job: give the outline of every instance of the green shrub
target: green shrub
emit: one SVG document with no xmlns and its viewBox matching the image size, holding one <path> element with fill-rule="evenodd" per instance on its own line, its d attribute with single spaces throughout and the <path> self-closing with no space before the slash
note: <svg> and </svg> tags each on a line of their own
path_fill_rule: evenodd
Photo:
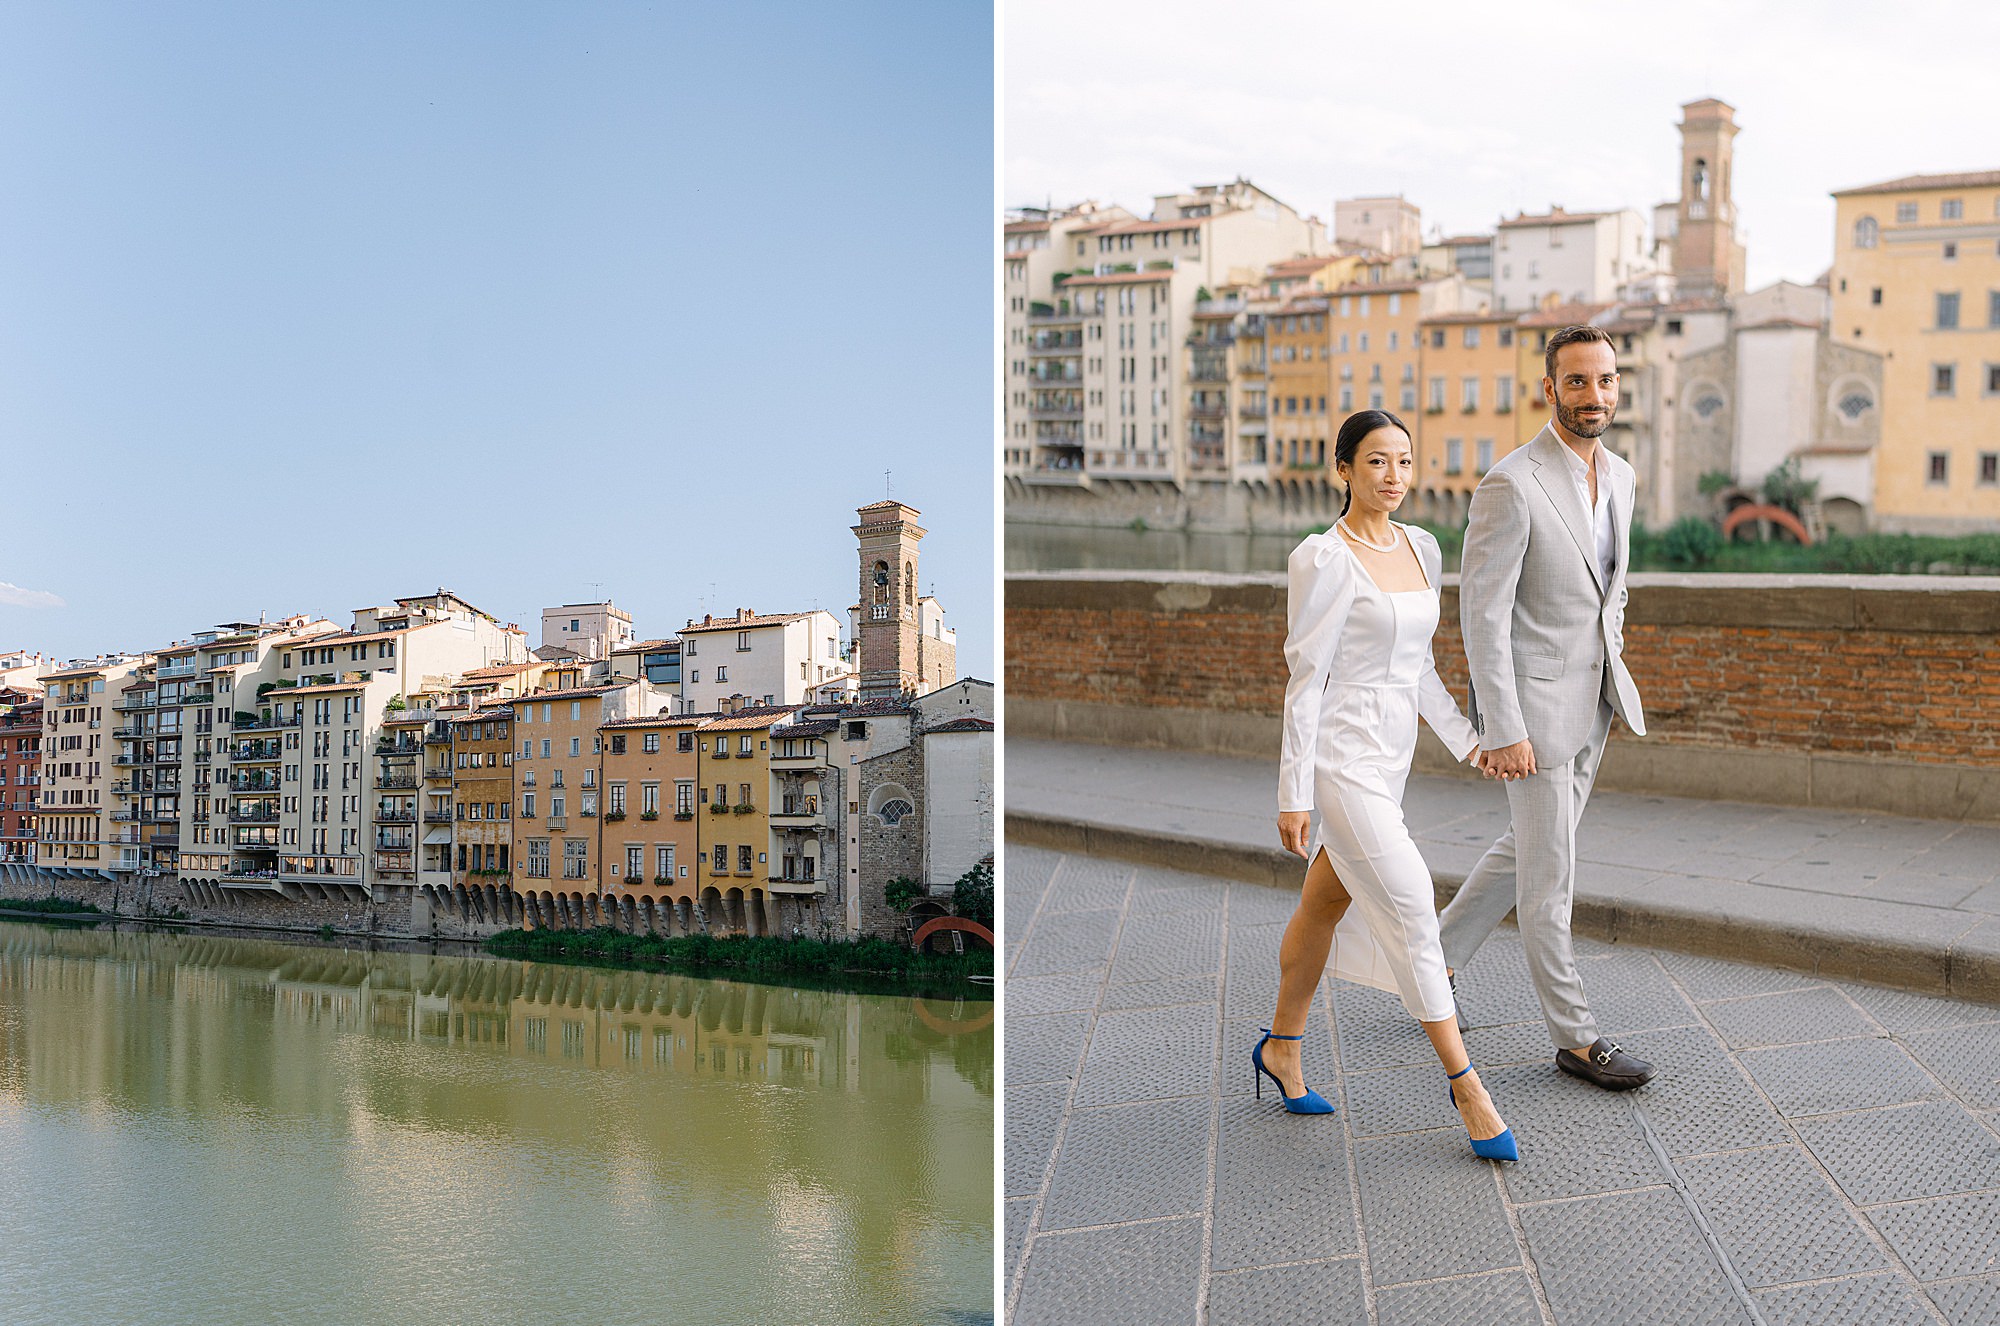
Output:
<svg viewBox="0 0 2000 1326">
<path fill-rule="evenodd" d="M 992 928 L 994 924 L 994 901 L 993 866 L 990 859 L 976 865 L 955 882 L 953 894 L 953 911 L 956 915 Z"/>
<path fill-rule="evenodd" d="M 1721 534 L 1712 522 L 1695 516 L 1686 516 L 1677 520 L 1658 539 L 1658 554 L 1671 565 L 1687 568 L 1699 568 L 1713 561 L 1723 542 Z"/>
<path fill-rule="evenodd" d="M 884 888 L 884 901 L 892 910 L 906 913 L 911 907 L 928 896 L 928 888 L 919 881 L 905 877 L 898 877 L 888 882 Z"/>
</svg>

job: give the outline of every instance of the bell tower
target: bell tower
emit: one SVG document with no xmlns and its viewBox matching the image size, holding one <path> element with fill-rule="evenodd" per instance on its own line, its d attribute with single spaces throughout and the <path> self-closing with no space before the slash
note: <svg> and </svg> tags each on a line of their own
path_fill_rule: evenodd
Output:
<svg viewBox="0 0 2000 1326">
<path fill-rule="evenodd" d="M 927 532 L 916 524 L 919 511 L 892 499 L 858 508 L 859 524 L 851 527 L 858 540 L 860 593 L 855 614 L 856 667 L 861 700 L 899 697 L 917 692 L 923 679 L 919 656 L 921 622 L 917 586 L 918 543 Z"/>
<path fill-rule="evenodd" d="M 1738 131 L 1731 105 L 1713 97 L 1683 104 L 1681 185 L 1673 259 L 1680 298 L 1728 298 L 1742 292 L 1745 278 L 1746 249 L 1736 238 L 1736 218 L 1733 201 L 1733 141 Z"/>
</svg>

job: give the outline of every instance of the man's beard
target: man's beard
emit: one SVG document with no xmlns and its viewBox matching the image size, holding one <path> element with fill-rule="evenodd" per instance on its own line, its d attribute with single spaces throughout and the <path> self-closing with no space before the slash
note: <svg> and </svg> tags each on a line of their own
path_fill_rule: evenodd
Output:
<svg viewBox="0 0 2000 1326">
<path fill-rule="evenodd" d="M 1602 419 L 1594 423 L 1583 420 L 1578 411 L 1571 411 L 1558 402 L 1555 407 L 1557 422 L 1572 435 L 1581 438 L 1596 438 L 1601 436 L 1609 427 L 1615 415 L 1615 407 L 1606 407 Z"/>
</svg>

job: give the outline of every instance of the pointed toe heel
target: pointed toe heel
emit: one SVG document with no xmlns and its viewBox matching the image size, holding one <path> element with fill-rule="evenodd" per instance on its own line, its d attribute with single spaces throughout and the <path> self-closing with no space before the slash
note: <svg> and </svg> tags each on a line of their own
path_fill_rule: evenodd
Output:
<svg viewBox="0 0 2000 1326">
<path fill-rule="evenodd" d="M 1499 1135 L 1484 1139 L 1471 1138 L 1468 1132 L 1468 1140 L 1475 1155 L 1483 1159 L 1511 1161 L 1519 1161 L 1518 1146 L 1510 1128 L 1505 1128 Z M 1451 1081 L 1471 1071 L 1472 1066 L 1469 1062 L 1466 1068 L 1457 1073 L 1448 1074 L 1447 1096 L 1454 1109 L 1460 1112 Z"/>
<path fill-rule="evenodd" d="M 1309 1087 L 1296 1097 L 1286 1095 L 1282 1083 L 1275 1074 L 1265 1066 L 1261 1051 L 1266 1040 L 1303 1041 L 1304 1035 L 1289 1036 L 1277 1035 L 1265 1027 L 1263 1037 L 1252 1049 L 1253 1081 L 1256 1097 L 1261 1100 L 1261 1084 L 1264 1076 L 1271 1079 L 1287 1112 L 1302 1115 L 1331 1114 L 1335 1112 L 1335 1106 Z"/>
</svg>

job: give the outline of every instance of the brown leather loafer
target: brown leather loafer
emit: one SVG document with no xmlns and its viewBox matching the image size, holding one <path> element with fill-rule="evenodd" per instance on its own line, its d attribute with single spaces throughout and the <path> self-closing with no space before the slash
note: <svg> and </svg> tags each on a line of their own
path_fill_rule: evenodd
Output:
<svg viewBox="0 0 2000 1326">
<path fill-rule="evenodd" d="M 1559 1050 L 1555 1057 L 1557 1067 L 1566 1074 L 1586 1080 L 1604 1089 L 1617 1091 L 1634 1089 L 1651 1080 L 1655 1074 L 1654 1066 L 1624 1052 L 1617 1044 L 1599 1037 L 1582 1056 L 1571 1050 Z"/>
</svg>

